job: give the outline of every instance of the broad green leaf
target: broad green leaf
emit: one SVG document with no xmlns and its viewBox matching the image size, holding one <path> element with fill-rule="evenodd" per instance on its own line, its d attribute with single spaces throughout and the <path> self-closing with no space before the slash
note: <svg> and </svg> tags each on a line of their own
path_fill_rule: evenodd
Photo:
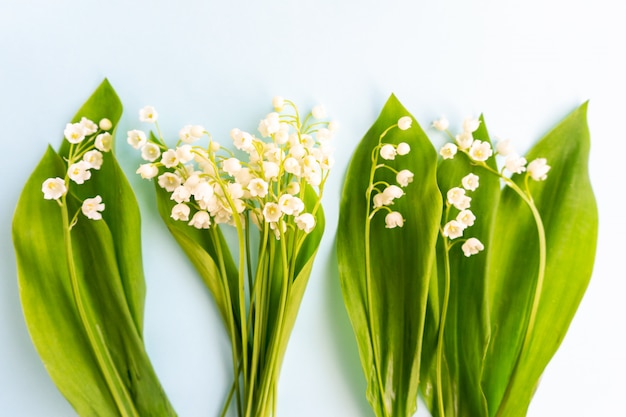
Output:
<svg viewBox="0 0 626 417">
<path fill-rule="evenodd" d="M 423 380 L 422 391 L 433 416 L 440 416 L 437 404 L 437 392 L 442 388 L 446 414 L 472 417 L 487 416 L 487 405 L 480 386 L 480 381 L 485 353 L 490 336 L 486 298 L 486 285 L 484 274 L 487 256 L 485 252 L 466 258 L 458 244 L 452 247 L 449 254 L 450 269 L 449 299 L 444 330 L 443 371 L 441 388 L 437 382 L 437 339 L 445 290 L 445 255 L 441 235 L 437 247 L 437 266 L 431 286 L 422 357 L 424 361 L 422 367 Z M 476 237 L 482 242 L 490 241 L 492 226 L 500 193 L 500 181 L 496 176 L 471 163 L 466 155 L 458 154 L 455 158 L 441 161 L 438 168 L 438 182 L 444 198 L 449 189 L 461 186 L 461 179 L 470 173 L 480 176 L 479 188 L 467 193 L 472 197 L 471 208 L 476 217 L 475 224 L 465 231 L 464 237 Z M 491 142 L 484 120 L 481 116 L 481 125 L 473 135 L 476 140 Z M 458 210 L 452 209 L 449 219 L 442 218 L 442 225 L 456 216 Z M 498 170 L 492 157 L 489 162 L 489 167 Z"/>
<path fill-rule="evenodd" d="M 142 257 L 141 246 L 141 235 L 137 232 L 140 221 L 140 214 L 136 199 L 125 175 L 115 160 L 114 154 L 111 153 L 112 158 L 104 158 L 104 164 L 101 170 L 107 175 L 97 175 L 74 190 L 81 199 L 100 194 L 105 202 L 121 201 L 129 204 L 108 204 L 104 214 L 116 242 L 125 242 L 125 245 L 115 245 L 117 259 L 123 276 L 128 277 L 123 284 L 128 304 L 140 334 L 142 333 L 144 304 L 146 290 L 143 275 L 143 263 L 136 261 Z M 122 104 L 110 83 L 105 79 L 78 111 L 71 122 L 78 122 L 84 116 L 97 123 L 103 118 L 107 118 L 112 121 L 118 121 L 122 114 Z M 58 153 L 63 157 L 67 157 L 69 150 L 69 142 L 63 141 Z M 111 133 L 115 138 L 116 123 L 115 128 Z"/>
<path fill-rule="evenodd" d="M 25 186 L 17 206 L 13 224 L 13 237 L 17 260 L 20 292 L 25 318 L 33 341 L 53 381 L 80 415 L 97 416 L 137 415 L 168 416 L 175 415 L 160 385 L 144 349 L 141 332 L 144 295 L 144 284 L 141 263 L 140 228 L 138 209 L 132 191 L 112 154 L 106 154 L 101 170 L 92 173 L 92 179 L 82 185 L 72 184 L 67 197 L 67 210 L 70 218 L 79 210 L 84 198 L 101 195 L 106 206 L 102 220 L 92 221 L 79 214 L 77 222 L 70 233 L 64 233 L 62 208 L 54 201 L 44 200 L 40 186 L 47 177 L 65 177 L 67 168 L 62 155 L 49 148 Z M 96 121 L 107 116 L 115 125 L 121 114 L 121 103 L 106 80 L 82 108 L 91 109 L 84 115 Z M 70 146 L 63 145 L 61 149 L 67 152 Z"/>
<path fill-rule="evenodd" d="M 197 229 L 189 226 L 186 222 L 176 221 L 171 218 L 172 207 L 176 204 L 171 198 L 171 194 L 159 186 L 155 179 L 155 185 L 158 209 L 161 218 L 190 260 L 213 295 L 224 324 L 228 329 L 230 320 L 234 319 L 235 329 L 238 340 L 241 336 L 240 317 L 238 308 L 239 302 L 239 280 L 238 273 L 227 244 L 218 227 L 212 227 L 210 231 Z M 228 292 L 224 286 L 224 278 L 228 283 Z"/>
<path fill-rule="evenodd" d="M 533 147 L 527 156 L 529 161 L 539 157 L 546 158 L 551 169 L 546 180 L 540 182 L 530 181 L 529 188 L 544 224 L 547 247 L 547 261 L 543 285 L 537 290 L 539 262 L 539 245 L 537 227 L 528 207 L 510 187 L 504 188 L 499 205 L 488 257 L 487 282 L 487 300 L 489 305 L 492 336 L 483 377 L 483 385 L 489 406 L 489 416 L 524 416 L 543 370 L 558 348 L 576 311 L 590 279 L 595 255 L 598 217 L 596 204 L 590 183 L 587 169 L 590 141 L 586 118 L 587 102 L 572 113 Z M 535 318 L 531 319 L 534 299 L 538 301 Z M 513 178 L 523 188 L 523 175 Z M 535 298 L 536 289 L 539 295 Z"/>
<path fill-rule="evenodd" d="M 98 365 L 82 329 L 82 325 L 75 308 L 66 265 L 67 254 L 63 240 L 61 212 L 56 203 L 42 200 L 41 185 L 46 178 L 64 174 L 65 166 L 53 149 L 49 149 L 25 186 L 17 206 L 13 224 L 13 239 L 16 252 L 21 302 L 31 338 L 51 377 L 59 389 L 80 415 L 115 416 L 114 401 L 100 372 Z"/>
<path fill-rule="evenodd" d="M 342 195 L 337 236 L 337 250 L 342 291 L 347 310 L 357 339 L 362 366 L 368 383 L 367 398 L 377 416 L 410 416 L 415 412 L 419 378 L 421 345 L 430 272 L 433 265 L 435 245 L 441 215 L 442 199 L 436 183 L 436 153 L 422 129 L 413 120 L 413 127 L 405 131 L 395 128 L 388 132 L 383 141 L 395 144 L 406 142 L 411 146 L 411 153 L 386 162 L 396 169 L 408 169 L 414 173 L 414 181 L 406 187 L 404 196 L 394 202 L 393 210 L 400 212 L 405 219 L 404 228 L 385 229 L 385 212 L 376 213 L 371 223 L 371 233 L 366 235 L 366 220 L 368 208 L 372 203 L 366 196 L 372 164 L 372 152 L 384 130 L 409 114 L 393 94 L 385 105 L 379 117 L 356 149 L 349 167 Z M 369 297 L 367 289 L 366 241 L 370 242 L 371 275 Z M 395 184 L 395 174 L 387 169 L 377 170 L 377 178 Z"/>
</svg>

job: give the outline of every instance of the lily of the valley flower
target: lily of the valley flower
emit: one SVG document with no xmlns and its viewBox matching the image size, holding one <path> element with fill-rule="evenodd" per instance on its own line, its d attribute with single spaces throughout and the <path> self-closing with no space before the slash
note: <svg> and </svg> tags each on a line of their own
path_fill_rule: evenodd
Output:
<svg viewBox="0 0 626 417">
<path fill-rule="evenodd" d="M 67 140 L 72 144 L 77 144 L 81 142 L 86 137 L 86 133 L 84 127 L 79 123 L 68 123 L 64 131 L 64 135 Z"/>
<path fill-rule="evenodd" d="M 402 217 L 401 213 L 395 211 L 391 211 L 393 212 L 388 213 L 385 218 L 385 227 L 388 228 L 403 227 L 404 221 L 403 217 Z"/>
<path fill-rule="evenodd" d="M 410 170 L 404 169 L 400 171 L 399 171 L 397 175 L 396 176 L 396 180 L 398 184 L 402 187 L 405 187 L 412 182 L 413 182 L 414 175 Z"/>
<path fill-rule="evenodd" d="M 143 159 L 150 162 L 154 162 L 156 160 L 161 156 L 161 152 L 159 146 L 153 143 L 145 143 L 141 148 L 141 155 Z"/>
<path fill-rule="evenodd" d="M 471 227 L 476 219 L 476 218 L 472 211 L 468 209 L 465 209 L 460 211 L 456 218 L 458 222 L 466 227 Z"/>
<path fill-rule="evenodd" d="M 95 143 L 95 148 L 103 152 L 108 152 L 111 150 L 112 144 L 113 139 L 110 133 L 106 132 L 104 132 L 96 136 Z"/>
<path fill-rule="evenodd" d="M 468 133 L 472 133 L 476 131 L 479 127 L 480 125 L 480 121 L 479 119 L 469 118 L 465 118 L 463 122 L 463 131 Z"/>
<path fill-rule="evenodd" d="M 474 191 L 478 188 L 479 184 L 479 178 L 476 174 L 470 173 L 463 177 L 461 182 L 464 189 L 470 191 Z"/>
<path fill-rule="evenodd" d="M 148 164 L 142 164 L 136 171 L 137 174 L 140 174 L 143 179 L 151 179 L 155 177 L 158 173 L 158 169 L 155 164 L 150 163 L 146 163 Z"/>
<path fill-rule="evenodd" d="M 304 213 L 294 218 L 294 220 L 298 228 L 306 233 L 310 233 L 314 228 L 316 223 L 315 218 L 312 214 L 308 213 Z"/>
<path fill-rule="evenodd" d="M 201 210 L 202 211 L 197 211 L 189 222 L 189 225 L 194 227 L 198 229 L 208 229 L 211 224 L 211 219 L 209 213 Z"/>
<path fill-rule="evenodd" d="M 478 140 L 472 142 L 469 152 L 469 156 L 475 161 L 479 162 L 483 162 L 487 160 L 493 153 L 493 152 L 489 143 Z"/>
<path fill-rule="evenodd" d="M 281 96 L 274 96 L 272 100 L 272 105 L 274 109 L 276 112 L 280 112 L 284 109 L 285 103 L 285 99 Z"/>
<path fill-rule="evenodd" d="M 97 195 L 96 197 L 90 198 L 85 199 L 82 205 L 81 209 L 83 214 L 88 218 L 94 220 L 99 220 L 103 218 L 101 212 L 105 209 L 105 205 L 102 201 L 101 196 Z"/>
<path fill-rule="evenodd" d="M 410 116 L 402 116 L 398 121 L 398 128 L 401 130 L 406 130 L 410 128 L 412 124 L 412 120 Z"/>
<path fill-rule="evenodd" d="M 503 156 L 507 156 L 514 153 L 515 151 L 512 145 L 512 141 L 509 139 L 499 140 L 496 146 L 496 151 L 499 155 Z"/>
<path fill-rule="evenodd" d="M 533 180 L 538 181 L 542 181 L 547 178 L 547 174 L 551 168 L 547 163 L 547 160 L 544 158 L 537 158 L 529 163 L 527 167 L 527 171 Z"/>
<path fill-rule="evenodd" d="M 63 196 L 67 192 L 67 188 L 65 182 L 62 178 L 57 177 L 55 178 L 49 178 L 44 181 L 42 187 L 42 191 L 44 194 L 44 199 L 53 200 L 57 200 Z"/>
<path fill-rule="evenodd" d="M 77 184 L 82 184 L 91 178 L 91 173 L 89 170 L 91 167 L 89 163 L 83 160 L 81 160 L 69 166 L 68 171 L 68 177 Z"/>
<path fill-rule="evenodd" d="M 101 152 L 95 149 L 93 149 L 93 150 L 86 152 L 83 157 L 83 161 L 84 161 L 88 163 L 90 168 L 97 170 L 101 168 L 103 161 L 103 156 Z"/>
<path fill-rule="evenodd" d="M 127 142 L 135 149 L 139 149 L 146 143 L 147 139 L 145 133 L 139 130 L 132 130 L 127 133 Z"/>
<path fill-rule="evenodd" d="M 443 117 L 439 119 L 432 122 L 432 125 L 436 130 L 443 131 L 447 130 L 449 126 L 449 121 L 445 118 Z"/>
<path fill-rule="evenodd" d="M 265 221 L 271 223 L 275 223 L 279 220 L 282 215 L 282 212 L 278 204 L 271 202 L 273 203 L 268 203 L 264 206 L 263 210 L 263 214 Z"/>
<path fill-rule="evenodd" d="M 255 178 L 250 180 L 247 186 L 251 197 L 256 197 L 263 198 L 267 195 L 268 191 L 269 184 L 265 180 L 261 178 Z"/>
<path fill-rule="evenodd" d="M 154 123 L 156 122 L 158 118 L 158 114 L 153 106 L 146 106 L 140 110 L 139 113 L 139 120 L 143 122 Z"/>
<path fill-rule="evenodd" d="M 527 163 L 526 159 L 515 154 L 510 154 L 506 157 L 505 164 L 505 168 L 508 172 L 518 174 L 523 173 L 526 169 L 526 163 Z"/>
<path fill-rule="evenodd" d="M 185 125 L 179 132 L 179 139 L 186 144 L 190 144 L 195 142 L 201 138 L 205 134 L 205 130 L 202 126 L 198 125 Z"/>
<path fill-rule="evenodd" d="M 462 236 L 463 232 L 466 227 L 463 224 L 456 220 L 452 220 L 447 223 L 444 226 L 442 234 L 450 239 L 455 239 Z"/>
<path fill-rule="evenodd" d="M 173 168 L 177 166 L 180 162 L 180 161 L 177 156 L 176 151 L 172 149 L 169 149 L 163 153 L 161 157 L 161 162 L 165 168 Z"/>
<path fill-rule="evenodd" d="M 101 130 L 105 131 L 109 131 L 112 127 L 112 123 L 108 118 L 104 118 L 100 120 L 98 125 Z"/>
<path fill-rule="evenodd" d="M 484 250 L 484 245 L 477 238 L 471 237 L 464 242 L 462 246 L 462 249 L 466 257 L 469 257 L 478 253 L 483 250 Z"/>
<path fill-rule="evenodd" d="M 472 134 L 469 132 L 463 132 L 455 136 L 455 138 L 459 149 L 465 150 L 471 147 L 473 143 L 474 140 Z"/>
<path fill-rule="evenodd" d="M 393 145 L 389 144 L 384 144 L 380 149 L 380 155 L 383 159 L 388 160 L 394 160 L 397 153 L 396 149 Z"/>
<path fill-rule="evenodd" d="M 465 189 L 458 187 L 454 187 L 447 191 L 447 200 L 449 204 L 456 205 L 461 203 L 466 195 Z"/>
<path fill-rule="evenodd" d="M 171 218 L 175 220 L 187 221 L 189 218 L 190 211 L 190 207 L 187 205 L 183 203 L 178 203 L 172 207 L 171 214 Z"/>
<path fill-rule="evenodd" d="M 403 156 L 408 154 L 410 151 L 410 147 L 407 143 L 403 142 L 402 142 L 398 144 L 396 149 L 397 155 Z"/>
<path fill-rule="evenodd" d="M 440 150 L 440 154 L 443 158 L 444 159 L 451 159 L 456 155 L 457 151 L 457 147 L 455 144 L 451 143 L 446 143 Z"/>
</svg>

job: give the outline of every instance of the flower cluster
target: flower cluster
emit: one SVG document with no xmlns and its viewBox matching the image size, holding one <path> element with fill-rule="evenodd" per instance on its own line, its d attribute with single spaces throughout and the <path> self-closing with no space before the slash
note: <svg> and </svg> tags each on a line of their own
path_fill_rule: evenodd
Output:
<svg viewBox="0 0 626 417">
<path fill-rule="evenodd" d="M 475 191 L 479 185 L 479 176 L 471 173 L 462 178 L 462 187 L 454 187 L 449 190 L 446 195 L 446 218 L 449 218 L 452 208 L 456 209 L 456 216 L 445 224 L 441 232 L 443 236 L 451 240 L 457 239 L 462 236 L 466 228 L 473 226 L 477 216 L 470 210 L 471 201 L 471 197 L 467 195 L 467 191 Z M 483 244 L 475 237 L 466 239 L 462 246 L 462 249 L 466 257 L 476 254 L 484 249 Z"/>
<path fill-rule="evenodd" d="M 330 141 L 337 124 L 325 121 L 326 115 L 323 106 L 315 106 L 302 122 L 295 104 L 281 97 L 274 97 L 273 102 L 274 112 L 269 113 L 258 125 L 259 137 L 237 128 L 231 129 L 230 136 L 236 152 L 232 151 L 213 140 L 205 128 L 199 125 L 188 125 L 180 129 L 175 147 L 169 149 L 161 138 L 149 137 L 141 130 L 129 130 L 127 141 L 134 148 L 140 151 L 145 162 L 136 171 L 145 179 L 156 178 L 159 186 L 171 194 L 171 199 L 176 202 L 171 211 L 171 218 L 188 224 L 199 229 L 208 229 L 213 224 L 246 224 L 247 218 L 262 230 L 268 225 L 278 240 L 291 226 L 308 233 L 316 226 L 315 213 L 318 207 L 305 207 L 305 193 L 318 189 L 320 194 L 334 161 Z M 140 121 L 157 123 L 157 111 L 148 105 L 140 111 Z M 208 138 L 208 146 L 204 147 L 194 144 L 203 137 Z"/>
<path fill-rule="evenodd" d="M 49 178 L 42 183 L 42 191 L 44 195 L 44 199 L 55 200 L 62 205 L 71 183 L 82 184 L 91 178 L 91 170 L 99 170 L 103 162 L 103 153 L 110 152 L 113 138 L 111 134 L 112 124 L 109 119 L 104 118 L 97 124 L 84 117 L 78 123 L 67 123 L 64 132 L 64 137 L 70 144 L 69 153 L 66 160 L 68 167 L 64 178 L 59 177 Z M 105 206 L 100 195 L 85 199 L 81 208 L 82 213 L 88 218 L 94 220 L 100 220 Z"/>
<path fill-rule="evenodd" d="M 479 129 L 481 121 L 479 119 L 467 118 L 463 121 L 462 132 L 453 136 L 448 129 L 449 123 L 444 117 L 431 124 L 435 129 L 446 132 L 453 141 L 445 144 L 439 152 L 443 159 L 453 159 L 458 152 L 465 153 L 475 165 L 484 167 L 487 171 L 499 176 L 508 186 L 517 188 L 513 182 L 504 174 L 521 174 L 526 172 L 526 181 L 529 177 L 536 181 L 544 181 L 550 168 L 545 158 L 537 158 L 529 163 L 515 151 L 509 139 L 499 141 L 494 152 L 489 141 L 482 141 L 474 137 L 474 133 Z M 447 194 L 447 203 L 448 211 L 452 206 L 459 211 L 456 218 L 447 222 L 442 230 L 443 236 L 451 240 L 462 236 L 464 229 L 472 225 L 475 220 L 474 214 L 469 210 L 471 198 L 466 195 L 466 191 L 474 191 L 478 186 L 479 177 L 474 174 L 469 174 L 462 179 L 462 187 L 456 187 L 449 190 Z M 477 238 L 468 238 L 462 246 L 462 250 L 466 256 L 470 256 L 484 249 L 483 245 Z M 492 157 L 499 156 L 505 159 L 501 171 L 494 171 L 485 162 Z"/>
<path fill-rule="evenodd" d="M 509 139 L 499 141 L 497 145 L 495 155 L 489 142 L 475 139 L 473 134 L 481 124 L 479 119 L 466 118 L 463 123 L 462 133 L 453 136 L 448 130 L 449 123 L 444 117 L 432 123 L 435 129 L 447 132 L 450 137 L 455 141 L 447 143 L 440 149 L 440 155 L 445 159 L 452 159 L 459 151 L 467 154 L 472 161 L 476 163 L 483 163 L 493 156 L 500 156 L 504 158 L 504 165 L 500 173 L 519 174 L 526 172 L 534 181 L 542 181 L 547 178 L 547 174 L 550 169 L 545 158 L 538 158 L 528 163 L 526 159 L 518 154 L 514 149 Z"/>
<path fill-rule="evenodd" d="M 370 220 L 379 210 L 385 210 L 388 212 L 385 218 L 386 228 L 402 227 L 404 224 L 404 219 L 401 213 L 391 210 L 390 206 L 394 204 L 394 200 L 404 196 L 403 188 L 413 181 L 414 174 L 408 169 L 398 170 L 386 164 L 385 162 L 379 163 L 379 157 L 386 161 L 395 160 L 396 156 L 402 156 L 407 155 L 410 151 L 410 145 L 404 142 L 397 144 L 385 143 L 381 141 L 387 133 L 393 128 L 397 127 L 401 130 L 406 130 L 410 128 L 413 120 L 408 116 L 404 116 L 399 119 L 397 123 L 385 130 L 379 139 L 379 144 L 374 148 L 372 159 L 373 163 L 370 175 L 370 185 L 368 188 L 368 202 L 371 198 L 373 211 L 368 216 Z M 375 181 L 375 172 L 379 169 L 387 169 L 394 173 L 397 184 L 390 184 L 385 181 Z"/>
</svg>

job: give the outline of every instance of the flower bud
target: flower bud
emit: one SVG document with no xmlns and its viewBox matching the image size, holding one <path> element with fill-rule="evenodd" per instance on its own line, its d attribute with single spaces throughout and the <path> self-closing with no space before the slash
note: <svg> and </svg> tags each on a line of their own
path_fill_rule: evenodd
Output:
<svg viewBox="0 0 626 417">
<path fill-rule="evenodd" d="M 105 118 L 104 118 L 100 120 L 99 124 L 99 128 L 102 130 L 107 131 L 111 129 L 112 127 L 112 123 L 109 119 Z"/>
</svg>

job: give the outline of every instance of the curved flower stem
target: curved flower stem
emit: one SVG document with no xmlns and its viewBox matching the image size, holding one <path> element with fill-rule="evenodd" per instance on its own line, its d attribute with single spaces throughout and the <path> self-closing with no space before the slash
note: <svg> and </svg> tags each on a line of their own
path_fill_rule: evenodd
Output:
<svg viewBox="0 0 626 417">
<path fill-rule="evenodd" d="M 511 390 L 514 384 L 521 361 L 522 355 L 530 343 L 533 330 L 535 325 L 545 277 L 545 272 L 547 255 L 545 229 L 539 212 L 529 192 L 527 195 L 515 182 L 505 177 L 505 181 L 526 203 L 531 211 L 537 229 L 539 245 L 539 263 L 536 284 L 530 312 L 526 329 L 521 347 L 512 370 L 512 376 L 507 386 L 501 401 L 496 417 L 501 416 L 502 410 L 502 405 L 506 403 L 511 394 Z"/>
<path fill-rule="evenodd" d="M 373 149 L 371 157 L 372 165 L 370 172 L 369 184 L 366 194 L 366 202 L 367 206 L 364 238 L 365 244 L 365 283 L 367 310 L 367 321 L 372 349 L 373 362 L 376 373 L 377 384 L 381 402 L 381 408 L 385 417 L 389 415 L 385 399 L 385 392 L 380 371 L 378 346 L 374 337 L 375 333 L 373 314 L 373 302 L 371 284 L 372 277 L 371 264 L 371 238 L 370 240 L 372 215 L 371 208 L 372 195 L 375 173 L 378 167 L 378 150 L 381 144 L 383 137 L 396 125 L 392 125 L 383 132 L 379 137 L 379 144 Z"/>
<path fill-rule="evenodd" d="M 61 208 L 64 238 L 70 282 L 75 303 L 78 314 L 100 369 L 106 381 L 119 412 L 122 417 L 139 417 L 129 393 L 119 375 L 109 351 L 108 351 L 104 337 L 98 324 L 92 323 L 93 319 L 84 305 L 78 280 L 74 258 L 66 196 L 63 196 Z"/>
<path fill-rule="evenodd" d="M 530 312 L 522 344 L 511 373 L 511 379 L 507 385 L 495 417 L 501 416 L 502 410 L 502 405 L 506 403 L 511 394 L 511 390 L 514 384 L 518 369 L 520 365 L 522 354 L 530 343 L 531 336 L 535 325 L 545 277 L 545 272 L 547 256 L 547 248 L 545 230 L 541 216 L 532 198 L 528 184 L 528 173 L 524 179 L 525 191 L 514 181 L 491 168 L 484 163 L 477 166 L 480 166 L 501 179 L 526 203 L 530 210 L 536 225 L 538 235 L 539 251 L 539 262 L 537 274 L 537 279 Z"/>
</svg>

